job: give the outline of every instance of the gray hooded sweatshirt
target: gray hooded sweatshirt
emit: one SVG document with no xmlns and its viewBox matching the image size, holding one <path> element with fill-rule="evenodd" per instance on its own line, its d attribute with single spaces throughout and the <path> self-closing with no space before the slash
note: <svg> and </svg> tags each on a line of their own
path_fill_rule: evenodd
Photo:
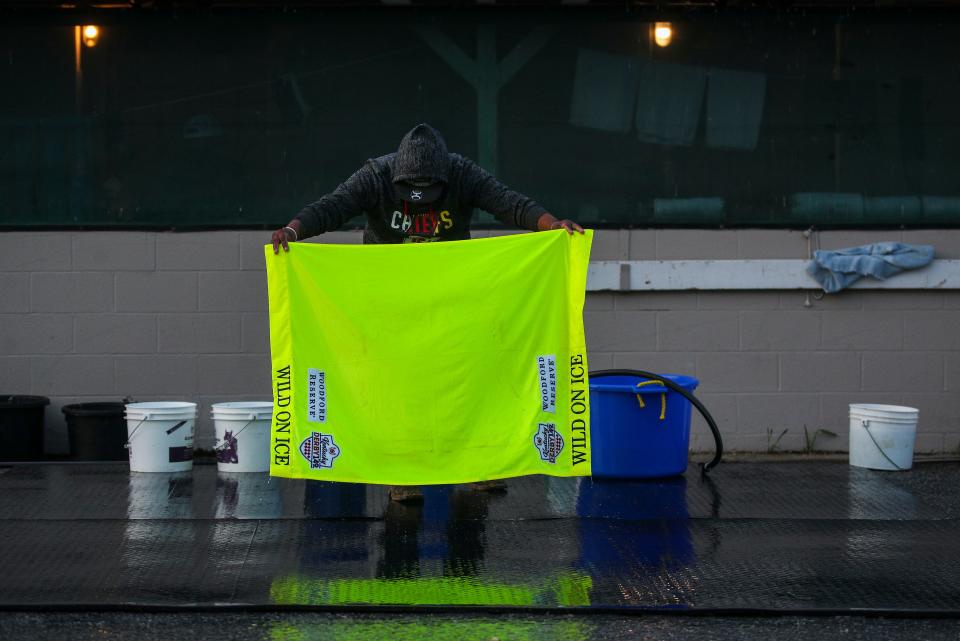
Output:
<svg viewBox="0 0 960 641">
<path fill-rule="evenodd" d="M 508 225 L 535 231 L 540 217 L 547 211 L 532 199 L 509 189 L 467 157 L 448 152 L 441 134 L 427 124 L 419 124 L 403 137 L 397 152 L 371 159 L 330 194 L 303 208 L 295 218 L 301 222 L 301 239 L 337 229 L 353 216 L 363 213 L 367 219 L 363 243 L 395 243 L 461 240 L 470 238 L 470 216 L 475 207 L 489 212 Z M 443 182 L 446 186 L 440 199 L 429 205 L 412 205 L 396 197 L 393 182 L 425 178 Z"/>
</svg>

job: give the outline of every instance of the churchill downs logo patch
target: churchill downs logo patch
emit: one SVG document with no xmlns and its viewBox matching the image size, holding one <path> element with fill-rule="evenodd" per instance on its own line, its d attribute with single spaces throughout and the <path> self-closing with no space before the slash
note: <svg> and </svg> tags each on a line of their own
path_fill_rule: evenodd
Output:
<svg viewBox="0 0 960 641">
<path fill-rule="evenodd" d="M 311 469 L 332 468 L 334 460 L 339 456 L 341 452 L 340 447 L 336 445 L 332 434 L 324 434 L 317 432 L 313 432 L 300 444 L 300 452 L 309 463 Z"/>
<path fill-rule="evenodd" d="M 534 443 L 539 451 L 541 459 L 554 465 L 563 448 L 564 444 L 563 438 L 556 430 L 555 424 L 549 423 L 540 423 L 539 428 L 534 437 Z"/>
</svg>

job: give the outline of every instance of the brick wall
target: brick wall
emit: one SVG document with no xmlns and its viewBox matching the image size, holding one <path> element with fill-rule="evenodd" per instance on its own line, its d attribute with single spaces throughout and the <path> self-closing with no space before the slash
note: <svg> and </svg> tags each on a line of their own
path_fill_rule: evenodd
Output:
<svg viewBox="0 0 960 641">
<path fill-rule="evenodd" d="M 271 394 L 266 296 L 261 248 L 269 233 L 228 231 L 199 233 L 97 232 L 0 232 L 0 394 L 39 394 L 52 397 L 47 416 L 47 450 L 52 453 L 67 451 L 66 429 L 60 407 L 67 403 L 100 400 L 192 400 L 200 403 L 199 446 L 212 446 L 211 403 L 235 400 L 268 400 Z M 698 394 L 718 419 L 729 450 L 766 451 L 785 429 L 776 447 L 782 451 L 804 449 L 804 433 L 823 428 L 839 433 L 838 438 L 817 437 L 816 449 L 843 450 L 847 448 L 847 405 L 855 401 L 913 405 L 921 410 L 917 451 L 957 453 L 960 446 L 960 291 L 859 290 L 821 298 L 798 291 L 721 291 L 588 293 L 585 316 L 591 368 L 630 367 L 694 375 L 702 381 Z M 622 230 L 597 232 L 594 260 L 806 258 L 809 241 L 797 231 Z M 960 231 L 825 232 L 814 239 L 824 249 L 888 240 L 935 244 L 939 258 L 960 258 Z M 712 442 L 702 421 L 695 421 L 691 448 L 709 451 Z M 359 242 L 358 232 L 327 234 L 324 242 Z"/>
</svg>

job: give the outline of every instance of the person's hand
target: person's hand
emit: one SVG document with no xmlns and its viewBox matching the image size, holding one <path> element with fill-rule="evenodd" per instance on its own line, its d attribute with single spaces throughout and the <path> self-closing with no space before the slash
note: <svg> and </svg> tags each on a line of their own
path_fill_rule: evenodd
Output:
<svg viewBox="0 0 960 641">
<path fill-rule="evenodd" d="M 552 223 L 550 227 L 551 230 L 562 229 L 566 230 L 571 235 L 576 231 L 583 235 L 584 231 L 580 225 L 573 221 L 568 219 L 563 219 L 561 220 L 557 220 Z"/>
<path fill-rule="evenodd" d="M 571 236 L 574 232 L 584 233 L 583 229 L 580 225 L 573 221 L 568 219 L 558 219 L 548 212 L 544 212 L 537 221 L 537 227 L 538 231 L 545 231 L 562 229 L 566 230 Z"/>
<path fill-rule="evenodd" d="M 297 233 L 291 227 L 287 226 L 273 232 L 271 239 L 274 253 L 278 255 L 281 245 L 285 251 L 289 251 L 288 243 L 296 240 Z"/>
</svg>

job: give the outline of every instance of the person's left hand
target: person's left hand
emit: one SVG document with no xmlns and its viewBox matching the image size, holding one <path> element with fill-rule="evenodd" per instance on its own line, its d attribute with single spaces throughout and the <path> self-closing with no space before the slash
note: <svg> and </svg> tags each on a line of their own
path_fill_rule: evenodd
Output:
<svg viewBox="0 0 960 641">
<path fill-rule="evenodd" d="M 566 230 L 571 235 L 576 231 L 583 235 L 584 231 L 580 225 L 573 221 L 568 219 L 563 219 L 561 220 L 557 220 L 551 224 L 550 228 L 551 230 L 562 229 Z"/>
</svg>

